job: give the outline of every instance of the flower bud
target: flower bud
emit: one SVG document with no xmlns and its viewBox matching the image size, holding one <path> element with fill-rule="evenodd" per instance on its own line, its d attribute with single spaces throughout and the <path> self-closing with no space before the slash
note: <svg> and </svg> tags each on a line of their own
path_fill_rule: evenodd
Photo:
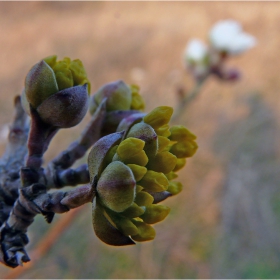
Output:
<svg viewBox="0 0 280 280">
<path fill-rule="evenodd" d="M 58 92 L 47 99 L 37 107 L 37 111 L 43 121 L 54 126 L 62 128 L 67 128 L 72 127 L 76 125 L 81 122 L 85 115 L 87 111 L 88 107 L 88 103 L 87 84 L 81 86 L 76 86 L 71 88 L 67 88 Z"/>
<path fill-rule="evenodd" d="M 145 142 L 139 139 L 130 137 L 121 142 L 117 149 L 116 154 L 118 157 L 114 158 L 117 159 L 119 158 L 120 160 L 127 164 L 136 164 L 141 166 L 145 166 L 148 162 L 148 158 L 146 154 L 143 150 L 145 143 Z"/>
<path fill-rule="evenodd" d="M 155 129 L 157 129 L 169 123 L 170 120 L 173 113 L 173 109 L 171 107 L 165 106 L 161 106 L 156 108 L 155 109 L 144 117 L 143 120 L 146 124 L 148 124 L 154 128 Z"/>
<path fill-rule="evenodd" d="M 165 151 L 163 152 L 157 153 L 155 157 L 150 160 L 147 167 L 152 170 L 156 171 L 157 172 L 168 173 L 172 171 L 176 165 L 177 161 L 177 157 L 169 152 Z"/>
<path fill-rule="evenodd" d="M 116 227 L 118 229 L 125 235 L 134 235 L 138 234 L 138 230 L 136 226 L 133 223 L 130 218 L 128 218 L 122 215 L 120 215 L 113 211 L 108 210 L 106 211 L 109 217 L 112 221 L 113 223 Z"/>
<path fill-rule="evenodd" d="M 57 83 L 54 72 L 48 64 L 43 60 L 38 63 L 34 65 L 28 73 L 25 80 L 25 92 L 26 100 L 31 104 L 33 108 L 37 108 L 40 104 L 50 96 L 58 92 L 59 91 Z"/>
<path fill-rule="evenodd" d="M 131 236 L 132 239 L 136 241 L 146 241 L 153 240 L 155 237 L 156 233 L 153 227 L 141 221 L 135 220 L 133 220 L 133 222 L 136 226 L 138 230 L 138 234 L 136 235 Z"/>
<path fill-rule="evenodd" d="M 170 140 L 177 141 L 171 148 L 170 151 L 173 154 L 178 158 L 184 158 L 193 156 L 196 151 L 198 147 L 197 143 L 195 142 L 196 136 L 184 127 L 179 125 L 175 126 L 170 129 L 171 134 L 169 137 Z"/>
<path fill-rule="evenodd" d="M 93 114 L 98 106 L 102 101 L 106 97 L 107 101 L 106 107 L 108 112 L 115 111 L 132 110 L 136 110 L 141 111 L 145 108 L 145 104 L 142 97 L 139 93 L 139 87 L 135 85 L 128 85 L 121 80 L 119 80 L 114 82 L 108 83 L 104 85 L 100 88 L 97 91 L 92 97 L 90 101 L 90 113 Z"/>
<path fill-rule="evenodd" d="M 164 174 L 160 172 L 156 172 L 151 170 L 148 170 L 145 175 L 141 180 L 139 183 L 141 183 L 139 184 L 145 188 L 143 189 L 153 192 L 158 192 L 163 191 L 167 189 L 169 183 L 168 180 Z"/>
<path fill-rule="evenodd" d="M 145 211 L 143 215 L 140 216 L 141 220 L 142 218 L 144 222 L 149 224 L 153 224 L 161 221 L 164 220 L 169 213 L 170 212 L 170 208 L 166 206 L 153 204 L 154 205 L 147 206 Z"/>
<path fill-rule="evenodd" d="M 107 98 L 107 102 L 106 107 L 107 111 L 124 110 L 129 110 L 131 106 L 132 96 L 131 90 L 130 90 L 129 86 L 124 83 L 124 82 L 120 80 L 118 81 L 117 81 L 106 84 L 100 88 L 98 90 L 92 97 L 90 104 L 90 113 L 93 114 L 96 109 L 100 103 L 101 103 L 104 98 Z"/>
<path fill-rule="evenodd" d="M 185 166 L 186 162 L 186 159 L 184 158 L 177 158 L 176 166 L 174 167 L 173 171 L 175 172 L 181 169 Z"/>
<path fill-rule="evenodd" d="M 144 167 L 139 165 L 133 164 L 127 164 L 128 167 L 132 170 L 134 177 L 136 181 L 140 181 L 146 173 L 147 172 L 147 168 Z"/>
<path fill-rule="evenodd" d="M 168 187 L 167 190 L 169 192 L 173 195 L 175 195 L 182 191 L 182 187 L 183 187 L 181 183 L 180 182 L 176 182 L 172 181 Z"/>
<path fill-rule="evenodd" d="M 101 174 L 105 167 L 104 164 L 106 161 L 106 157 L 109 152 L 121 139 L 123 135 L 123 132 L 116 132 L 118 133 L 111 134 L 104 137 L 98 140 L 93 146 L 89 154 L 88 159 L 88 164 L 90 176 L 90 182 L 92 183 L 95 177 L 99 178 Z"/>
<path fill-rule="evenodd" d="M 46 123 L 59 128 L 66 128 L 74 126 L 80 122 L 86 114 L 88 106 L 88 92 L 90 84 L 86 76 L 86 73 L 80 60 L 71 61 L 70 58 L 65 58 L 61 61 L 56 61 L 56 56 L 51 56 L 34 65 L 28 73 L 25 80 L 25 88 L 22 94 L 22 104 L 26 112 L 30 114 L 30 106 L 38 112 L 41 119 Z"/>
<path fill-rule="evenodd" d="M 150 205 L 152 204 L 154 200 L 153 196 L 148 193 L 144 191 L 141 191 L 137 193 L 135 199 L 135 203 L 139 206 L 145 206 Z"/>
<path fill-rule="evenodd" d="M 135 194 L 136 183 L 131 169 L 121 162 L 116 161 L 109 164 L 102 173 L 100 178 L 97 184 L 97 191 L 100 198 L 103 204 L 110 209 L 116 212 L 121 212 L 128 208 L 132 204 L 134 200 Z"/>
<path fill-rule="evenodd" d="M 110 222 L 114 229 L 112 231 L 118 230 L 120 234 L 129 236 L 136 241 L 143 241 L 152 240 L 155 236 L 155 231 L 149 224 L 156 223 L 164 219 L 169 214 L 170 208 L 156 204 L 163 201 L 169 197 L 178 193 L 182 190 L 182 183 L 170 181 L 178 176 L 175 172 L 185 165 L 185 157 L 193 155 L 197 148 L 195 141 L 196 137 L 183 126 L 177 126 L 169 128 L 169 122 L 173 111 L 171 107 L 163 106 L 155 109 L 145 116 L 130 116 L 128 121 L 124 120 L 119 126 L 124 128 L 122 139 L 114 142 L 110 140 L 115 134 L 109 135 L 100 139 L 93 147 L 89 157 L 89 169 L 93 188 L 96 192 L 96 199 L 103 209 L 105 218 Z M 98 221 L 94 220 L 95 228 L 99 228 Z"/>
<path fill-rule="evenodd" d="M 139 89 L 141 89 L 136 85 L 131 85 L 130 87 L 132 94 L 131 110 L 137 110 L 141 111 L 145 109 L 145 105 L 144 101 L 142 97 L 139 93 Z"/>
<path fill-rule="evenodd" d="M 97 237 L 101 240 L 107 244 L 117 246 L 130 245 L 135 244 L 129 237 L 125 235 L 116 228 L 108 219 L 108 215 L 96 200 L 98 200 L 95 198 L 93 202 L 92 215 L 92 221 L 94 230 Z"/>
<path fill-rule="evenodd" d="M 129 218 L 135 218 L 141 216 L 145 211 L 145 207 L 141 207 L 139 206 L 135 203 L 134 202 L 131 206 L 121 213 L 123 215 Z"/>
<path fill-rule="evenodd" d="M 158 150 L 158 146 L 157 135 L 153 128 L 149 125 L 145 123 L 141 122 L 132 126 L 128 133 L 126 137 L 132 137 L 140 139 L 144 141 L 145 141 L 145 143 L 144 150 L 148 157 L 154 157 L 156 154 Z"/>
</svg>

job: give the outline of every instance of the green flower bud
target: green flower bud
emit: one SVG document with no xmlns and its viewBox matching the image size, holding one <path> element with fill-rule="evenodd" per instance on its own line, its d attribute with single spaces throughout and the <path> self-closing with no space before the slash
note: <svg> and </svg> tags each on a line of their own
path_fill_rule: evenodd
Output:
<svg viewBox="0 0 280 280">
<path fill-rule="evenodd" d="M 129 237 L 125 235 L 121 232 L 114 226 L 113 226 L 111 221 L 109 221 L 110 219 L 104 210 L 97 201 L 96 197 L 93 202 L 92 215 L 92 221 L 94 230 L 97 237 L 101 240 L 107 244 L 117 246 L 130 245 L 135 244 Z"/>
<path fill-rule="evenodd" d="M 151 126 L 155 129 L 157 129 L 169 123 L 170 120 L 173 113 L 173 109 L 171 107 L 165 106 L 161 106 L 156 108 L 148 114 L 143 118 L 143 121 Z"/>
<path fill-rule="evenodd" d="M 137 193 L 135 199 L 135 203 L 139 206 L 147 206 L 153 203 L 154 199 L 153 196 L 148 193 L 144 191 L 141 191 Z"/>
<path fill-rule="evenodd" d="M 116 212 L 121 212 L 128 208 L 133 202 L 135 197 L 135 193 L 136 183 L 131 169 L 121 162 L 116 161 L 109 164 L 102 173 L 100 178 L 98 181 L 96 190 L 101 201 L 103 205 Z"/>
<path fill-rule="evenodd" d="M 173 195 L 175 195 L 181 192 L 183 187 L 181 183 L 179 182 L 170 182 L 169 187 L 168 185 L 167 191 L 171 193 Z"/>
<path fill-rule="evenodd" d="M 137 228 L 128 217 L 126 217 L 122 214 L 117 213 L 108 209 L 106 211 L 113 224 L 119 230 L 124 234 L 128 236 L 129 235 L 134 235 L 138 234 L 138 230 Z"/>
<path fill-rule="evenodd" d="M 176 165 L 173 170 L 175 172 L 181 169 L 185 166 L 186 162 L 186 159 L 184 158 L 177 158 L 177 162 Z"/>
<path fill-rule="evenodd" d="M 169 181 L 174 179 L 178 177 L 178 175 L 174 172 L 173 171 L 167 174 L 164 175 L 168 178 Z"/>
<path fill-rule="evenodd" d="M 138 234 L 138 228 L 132 223 L 130 219 L 123 217 L 117 221 L 116 224 L 117 228 L 124 234 L 128 236 L 130 235 L 134 235 Z"/>
<path fill-rule="evenodd" d="M 137 193 L 143 190 L 143 187 L 139 185 L 136 185 L 136 193 Z"/>
<path fill-rule="evenodd" d="M 186 161 L 185 157 L 193 155 L 197 148 L 194 135 L 182 126 L 169 127 L 169 121 L 173 112 L 171 107 L 162 106 L 155 109 L 149 115 L 134 114 L 126 118 L 119 123 L 118 130 L 123 131 L 122 138 L 117 141 L 113 141 L 109 138 L 117 136 L 104 137 L 97 142 L 90 154 L 89 169 L 93 188 L 96 188 L 96 197 L 104 211 L 104 216 L 119 233 L 131 238 L 136 241 L 146 241 L 155 238 L 155 231 L 149 224 L 160 222 L 167 216 L 170 210 L 168 207 L 156 204 L 182 191 L 182 183 L 170 181 L 178 177 L 175 172 L 183 167 Z"/>
<path fill-rule="evenodd" d="M 37 111 L 42 121 L 55 127 L 66 128 L 74 126 L 80 122 L 86 114 L 88 107 L 88 96 L 87 92 L 89 88 L 90 84 L 86 76 L 82 63 L 78 60 L 71 62 L 70 58 L 65 58 L 61 61 L 56 61 L 56 56 L 51 56 L 34 65 L 28 73 L 25 80 L 25 88 L 22 94 L 22 103 L 23 107 L 28 114 L 30 114 L 30 106 Z M 72 63 L 78 63 L 80 70 L 84 72 L 83 81 L 75 79 L 75 71 L 73 72 L 71 67 Z"/>
<path fill-rule="evenodd" d="M 122 119 L 117 128 L 117 131 L 121 131 L 125 130 L 127 133 L 131 128 L 131 127 L 137 123 L 141 122 L 145 114 L 141 113 L 134 113 L 127 117 Z"/>
<path fill-rule="evenodd" d="M 154 205 L 147 206 L 145 211 L 143 215 L 140 216 L 140 217 L 145 223 L 149 224 L 153 224 L 161 221 L 164 220 L 169 213 L 170 212 L 170 208 L 166 206 L 153 204 Z"/>
<path fill-rule="evenodd" d="M 28 73 L 25 80 L 25 89 L 24 94 L 27 101 L 31 104 L 33 108 L 37 108 L 40 104 L 50 96 L 58 92 L 59 91 L 57 83 L 54 72 L 51 68 L 46 62 L 42 60 L 38 63 L 34 65 Z"/>
<path fill-rule="evenodd" d="M 37 111 L 42 120 L 47 123 L 57 127 L 64 128 L 69 128 L 74 126 L 81 122 L 84 117 L 86 113 L 88 108 L 88 104 L 87 85 L 86 85 L 69 88 L 60 91 L 54 95 L 51 96 L 42 103 L 37 107 Z"/>
<path fill-rule="evenodd" d="M 149 169 L 150 169 L 157 172 L 168 173 L 172 171 L 176 165 L 177 161 L 177 157 L 172 154 L 169 152 L 159 152 L 161 153 L 157 153 L 155 157 L 150 160 L 147 166 L 148 168 Z"/>
<path fill-rule="evenodd" d="M 112 82 L 105 85 L 98 89 L 98 90 L 93 96 L 90 103 L 90 113 L 93 114 L 97 107 L 102 101 L 105 98 L 107 98 L 106 107 L 107 111 L 124 110 L 129 110 L 131 106 L 132 99 L 132 95 L 131 90 L 128 85 L 126 85 L 123 81 L 119 80 L 119 81 Z"/>
<path fill-rule="evenodd" d="M 171 133 L 169 129 L 169 125 L 167 124 L 164 125 L 156 129 L 155 130 L 157 134 L 157 135 L 161 136 L 168 137 L 172 134 Z"/>
<path fill-rule="evenodd" d="M 55 66 L 57 59 L 57 55 L 51 55 L 53 56 L 49 56 L 45 58 L 44 57 L 44 61 L 52 68 Z"/>
<path fill-rule="evenodd" d="M 128 138 L 131 137 L 137 138 L 142 140 L 145 141 L 145 145 L 143 149 L 149 158 L 155 156 L 158 150 L 158 146 L 157 135 L 153 128 L 149 125 L 145 123 L 142 123 L 144 122 L 133 125 L 129 131 L 126 137 Z"/>
<path fill-rule="evenodd" d="M 98 140 L 93 146 L 89 154 L 88 159 L 88 164 L 90 176 L 90 181 L 92 184 L 95 177 L 99 178 L 102 172 L 106 166 L 104 166 L 106 161 L 106 157 L 110 150 L 118 143 L 119 143 L 123 135 L 123 132 L 116 132 L 118 133 L 111 134 L 104 137 Z"/>
<path fill-rule="evenodd" d="M 198 146 L 195 141 L 191 140 L 189 141 L 179 142 L 173 145 L 171 149 L 170 148 L 170 152 L 179 158 L 192 157 L 195 153 L 198 147 Z"/>
<path fill-rule="evenodd" d="M 139 206 L 135 203 L 134 202 L 131 206 L 121 213 L 123 215 L 129 218 L 135 218 L 141 216 L 145 211 L 145 207 L 141 207 Z"/>
<path fill-rule="evenodd" d="M 196 151 L 198 147 L 197 143 L 195 142 L 196 136 L 193 134 L 183 126 L 179 125 L 175 126 L 170 129 L 171 133 L 169 137 L 170 140 L 177 141 L 177 143 L 172 146 L 170 150 L 170 152 L 177 156 L 178 158 L 182 158 L 189 157 L 193 156 Z"/>
<path fill-rule="evenodd" d="M 191 140 L 195 140 L 196 138 L 196 136 L 188 130 L 188 129 L 181 125 L 177 125 L 172 127 L 171 126 L 170 133 L 171 131 L 171 136 L 169 138 L 170 140 L 177 141 Z"/>
<path fill-rule="evenodd" d="M 139 182 L 141 186 L 143 186 L 145 190 L 152 192 L 160 192 L 166 190 L 169 184 L 169 182 L 165 175 L 162 173 L 157 172 L 150 170 L 148 170 L 145 175 L 140 182 Z"/>
<path fill-rule="evenodd" d="M 55 54 L 54 56 L 50 56 L 44 59 L 44 60 L 52 69 L 55 74 L 55 75 L 59 89 L 60 90 L 74 86 L 87 84 L 88 86 L 88 93 L 90 93 L 90 83 L 87 77 L 87 76 L 86 72 L 82 63 L 79 59 L 72 60 L 68 57 L 66 57 L 62 60 L 60 61 L 56 61 L 57 57 Z"/>
<path fill-rule="evenodd" d="M 142 97 L 139 93 L 139 89 L 141 89 L 136 85 L 131 85 L 130 88 L 132 93 L 132 97 L 131 108 L 133 110 L 137 110 L 141 111 L 145 109 L 145 104 Z"/>
<path fill-rule="evenodd" d="M 144 166 L 148 163 L 148 158 L 146 154 L 143 150 L 145 143 L 145 142 L 139 139 L 130 137 L 121 142 L 117 149 L 117 153 L 115 153 L 119 156 L 114 159 L 120 159 L 120 160 L 127 164 L 135 164 L 139 165 Z"/>
<path fill-rule="evenodd" d="M 133 222 L 136 226 L 138 230 L 138 234 L 136 235 L 131 236 L 132 239 L 136 241 L 146 241 L 153 240 L 155 237 L 156 233 L 153 227 L 143 222 L 137 220 L 133 220 Z"/>
<path fill-rule="evenodd" d="M 132 171 L 136 181 L 140 181 L 146 173 L 147 172 L 147 168 L 144 167 L 139 165 L 133 164 L 127 164 L 127 165 Z"/>
<path fill-rule="evenodd" d="M 158 152 L 159 152 L 165 151 L 166 147 L 167 149 L 170 144 L 172 142 L 166 137 L 162 136 L 158 136 Z"/>
</svg>

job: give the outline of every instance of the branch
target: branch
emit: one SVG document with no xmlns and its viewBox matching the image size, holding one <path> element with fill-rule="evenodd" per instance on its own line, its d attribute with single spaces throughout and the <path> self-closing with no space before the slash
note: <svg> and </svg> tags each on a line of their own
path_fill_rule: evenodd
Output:
<svg viewBox="0 0 280 280">
<path fill-rule="evenodd" d="M 28 239 L 26 235 L 27 229 L 32 222 L 37 214 L 41 214 L 45 216 L 46 221 L 50 223 L 53 218 L 55 213 L 65 213 L 71 209 L 76 208 L 84 204 L 92 201 L 95 195 L 95 193 L 91 185 L 86 185 L 78 187 L 70 191 L 66 192 L 59 191 L 51 193 L 47 193 L 47 189 L 45 185 L 37 183 L 30 186 L 20 189 L 19 196 L 8 219 L 2 227 L 0 234 L 1 242 L 0 261 L 5 264 L 11 267 L 16 267 L 24 262 L 31 261 L 25 250 L 25 245 L 28 243 Z"/>
<path fill-rule="evenodd" d="M 8 138 L 8 142 L 3 156 L 0 160 L 0 179 L 1 177 L 0 186 L 0 226 L 5 222 L 9 215 L 11 209 L 14 203 L 18 196 L 18 190 L 21 185 L 19 172 L 24 162 L 24 159 L 27 154 L 27 149 L 26 145 L 29 131 L 29 119 L 27 115 L 24 111 L 21 105 L 20 97 L 18 96 L 14 99 L 15 112 L 15 116 L 13 122 L 10 127 Z"/>
<path fill-rule="evenodd" d="M 81 207 L 73 210 L 66 215 L 60 218 L 56 223 L 47 233 L 41 240 L 34 250 L 30 253 L 30 257 L 31 257 L 33 261 L 28 263 L 23 267 L 18 267 L 18 268 L 11 271 L 6 275 L 3 277 L 6 279 L 15 279 L 17 278 L 36 264 L 36 261 L 40 260 L 50 249 L 61 235 L 68 227 L 73 221 L 74 218 L 80 213 L 83 208 Z"/>
<path fill-rule="evenodd" d="M 200 92 L 202 86 L 206 80 L 209 76 L 210 75 L 208 75 L 203 78 L 198 80 L 196 80 L 196 83 L 194 87 L 190 93 L 186 95 L 185 96 L 183 99 L 181 99 L 179 104 L 174 113 L 172 117 L 172 121 L 174 121 L 182 114 L 186 107 Z M 181 93 L 180 94 L 181 96 Z"/>
<path fill-rule="evenodd" d="M 70 167 L 79 159 L 84 156 L 86 152 L 101 136 L 101 131 L 106 113 L 106 100 L 103 100 L 96 111 L 93 115 L 88 125 L 82 133 L 80 139 L 77 141 L 72 143 L 68 148 L 68 149 L 59 154 L 49 165 L 48 168 L 53 169 L 51 168 L 58 169 L 66 169 Z"/>
</svg>

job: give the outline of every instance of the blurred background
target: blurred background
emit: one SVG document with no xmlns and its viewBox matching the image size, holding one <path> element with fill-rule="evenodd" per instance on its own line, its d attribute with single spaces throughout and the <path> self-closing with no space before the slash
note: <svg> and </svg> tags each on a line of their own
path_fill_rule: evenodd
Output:
<svg viewBox="0 0 280 280">
<path fill-rule="evenodd" d="M 204 85 L 201 94 L 186 109 L 177 122 L 186 125 L 198 138 L 199 149 L 179 174 L 184 186 L 182 193 L 164 202 L 173 209 L 164 222 L 155 225 L 157 235 L 155 240 L 127 248 L 116 248 L 105 245 L 94 234 L 91 222 L 91 205 L 86 205 L 44 257 L 37 261 L 33 267 L 21 274 L 19 278 L 226 278 L 280 278 L 280 180 L 279 133 L 280 106 L 279 93 L 280 85 L 279 40 L 280 3 L 276 2 L 0 2 L 0 87 L 0 153 L 4 151 L 8 126 L 13 116 L 13 98 L 22 91 L 25 76 L 32 65 L 46 56 L 57 54 L 59 59 L 65 56 L 82 59 L 91 82 L 93 92 L 105 83 L 119 79 L 139 85 L 148 111 L 159 105 L 177 106 L 178 98 L 175 91 L 179 86 L 191 91 L 194 82 L 184 68 L 182 57 L 187 42 L 192 38 L 199 38 L 206 41 L 210 27 L 219 20 L 232 19 L 239 21 L 246 31 L 257 38 L 258 45 L 242 55 L 229 60 L 227 65 L 239 68 L 243 75 L 240 81 L 233 83 L 223 82 L 211 77 Z M 51 144 L 45 158 L 46 162 L 76 139 L 89 119 L 88 115 L 80 125 L 67 131 L 60 131 Z M 53 224 L 49 225 L 38 215 L 29 232 L 30 243 L 27 248 L 30 252 L 62 216 L 56 216 Z M 3 278 L 11 269 L 0 265 L 0 274 Z"/>
</svg>

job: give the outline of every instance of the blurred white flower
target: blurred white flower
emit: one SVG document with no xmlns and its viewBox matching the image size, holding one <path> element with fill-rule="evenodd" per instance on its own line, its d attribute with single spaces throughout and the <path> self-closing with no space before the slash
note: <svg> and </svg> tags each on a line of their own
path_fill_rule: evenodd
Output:
<svg viewBox="0 0 280 280">
<path fill-rule="evenodd" d="M 200 79 L 204 77 L 208 74 L 209 70 L 209 61 L 208 57 L 209 53 L 208 48 L 203 42 L 197 39 L 192 39 L 187 45 L 184 52 L 184 60 L 186 68 L 189 70 L 196 79 Z"/>
<path fill-rule="evenodd" d="M 225 21 L 220 21 L 216 23 L 210 31 L 209 38 L 210 36 L 210 41 L 214 49 L 216 49 L 220 51 L 224 51 L 232 55 L 239 54 L 255 46 L 256 44 L 256 40 L 253 36 L 242 31 L 242 26 L 237 21 L 231 20 L 223 20 Z"/>
<path fill-rule="evenodd" d="M 184 58 L 187 62 L 189 61 L 198 62 L 204 60 L 205 58 L 208 54 L 208 49 L 206 45 L 200 40 L 196 39 L 192 39 L 187 45 L 184 54 Z"/>
</svg>

